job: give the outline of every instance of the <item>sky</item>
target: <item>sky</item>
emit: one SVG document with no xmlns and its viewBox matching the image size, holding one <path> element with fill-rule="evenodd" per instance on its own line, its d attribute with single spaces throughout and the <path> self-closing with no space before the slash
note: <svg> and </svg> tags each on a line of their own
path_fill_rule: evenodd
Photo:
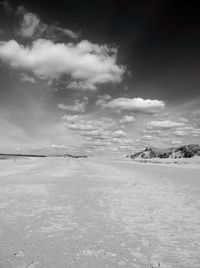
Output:
<svg viewBox="0 0 200 268">
<path fill-rule="evenodd" d="M 186 3 L 175 1 L 111 1 L 107 0 L 97 1 L 67 1 L 61 0 L 56 2 L 44 1 L 0 1 L 0 153 L 78 153 L 90 155 L 109 154 L 126 155 L 150 146 L 163 148 L 192 143 L 199 143 L 200 133 L 200 75 L 200 27 L 198 10 L 192 1 Z"/>
</svg>

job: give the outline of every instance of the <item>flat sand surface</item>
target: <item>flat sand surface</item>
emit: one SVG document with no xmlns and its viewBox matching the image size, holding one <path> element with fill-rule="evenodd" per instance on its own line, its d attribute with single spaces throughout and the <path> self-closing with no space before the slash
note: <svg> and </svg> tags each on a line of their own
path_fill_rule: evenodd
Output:
<svg viewBox="0 0 200 268">
<path fill-rule="evenodd" d="M 183 166 L 154 164 L 145 164 L 121 161 L 106 161 L 91 159 L 78 160 L 59 158 L 50 158 L 46 159 L 0 160 L 0 268 L 56 268 L 79 267 L 87 268 L 122 267 L 138 267 L 200 268 L 200 167 L 191 165 Z"/>
</svg>

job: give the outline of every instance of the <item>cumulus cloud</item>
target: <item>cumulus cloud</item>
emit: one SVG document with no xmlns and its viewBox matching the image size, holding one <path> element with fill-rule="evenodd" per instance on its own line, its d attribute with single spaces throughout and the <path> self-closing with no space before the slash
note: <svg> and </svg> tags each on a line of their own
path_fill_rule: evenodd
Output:
<svg viewBox="0 0 200 268">
<path fill-rule="evenodd" d="M 112 97 L 110 95 L 106 94 L 102 95 L 99 95 L 98 98 L 97 102 L 96 100 L 96 105 L 101 106 L 102 106 L 107 102 L 105 101 L 109 101 Z"/>
<path fill-rule="evenodd" d="M 125 115 L 119 122 L 122 124 L 131 123 L 135 121 L 135 117 L 131 115 Z"/>
<path fill-rule="evenodd" d="M 195 137 L 199 137 L 200 135 L 200 129 L 195 129 L 191 131 L 191 135 Z"/>
<path fill-rule="evenodd" d="M 32 77 L 23 73 L 22 72 L 20 79 L 22 80 L 20 81 L 31 83 L 36 83 L 36 80 Z"/>
<path fill-rule="evenodd" d="M 102 122 L 98 120 L 85 120 L 81 117 L 72 118 L 74 117 L 72 117 L 70 118 L 68 115 L 67 119 L 68 119 L 68 123 L 67 125 L 68 129 L 70 129 L 75 131 L 79 131 L 83 134 L 80 135 L 84 136 L 84 134 L 88 133 L 89 132 L 93 132 L 90 135 L 90 136 L 96 135 L 100 133 L 99 131 L 103 131 L 102 126 Z M 69 119 L 74 119 L 74 120 L 70 120 Z M 98 133 L 94 132 L 97 131 L 98 131 Z M 89 136 L 89 135 L 85 135 L 85 136 Z M 75 119 L 77 119 L 76 121 Z"/>
<path fill-rule="evenodd" d="M 186 131 L 182 130 L 178 130 L 173 133 L 177 136 L 183 137 L 188 135 L 188 133 Z"/>
<path fill-rule="evenodd" d="M 98 127 L 91 125 L 87 123 L 86 125 L 85 122 L 81 123 L 83 122 L 73 123 L 74 122 L 70 123 L 67 125 L 68 129 L 70 129 L 76 131 L 90 131 L 97 130 L 98 128 Z"/>
<path fill-rule="evenodd" d="M 178 145 L 182 144 L 182 142 L 178 140 L 172 140 L 172 144 L 174 145 Z"/>
<path fill-rule="evenodd" d="M 133 143 L 134 142 L 130 139 L 120 138 L 116 138 L 112 139 L 113 144 L 114 143 L 123 144 L 127 144 L 132 145 Z"/>
<path fill-rule="evenodd" d="M 113 83 L 119 83 L 122 79 L 124 68 L 116 63 L 117 50 L 109 47 L 106 45 L 100 45 L 94 44 L 86 40 L 84 40 L 76 44 L 70 43 L 55 43 L 50 40 L 42 39 L 38 39 L 32 42 L 31 46 L 26 46 L 20 45 L 16 40 L 4 41 L 0 41 L 0 59 L 11 66 L 12 68 L 25 70 L 33 72 L 39 79 L 57 79 L 66 74 L 72 81 L 68 84 L 75 88 L 77 84 L 79 88 L 97 89 L 96 88 L 98 84 Z M 75 85 L 71 85 L 74 81 Z"/>
<path fill-rule="evenodd" d="M 140 138 L 143 140 L 152 140 L 153 137 L 150 135 L 144 135 Z"/>
<path fill-rule="evenodd" d="M 98 119 L 88 120 L 84 119 L 84 116 L 70 115 L 66 115 L 61 118 L 67 121 L 66 127 L 71 131 L 75 131 L 87 141 L 87 146 L 91 146 L 96 149 L 96 146 L 99 146 L 104 144 L 105 146 L 111 143 L 110 139 L 114 138 L 113 137 L 113 133 L 109 130 L 108 129 L 116 123 L 113 119 L 106 117 L 102 117 Z M 124 137 L 125 133 L 119 131 L 114 133 L 115 137 Z"/>
<path fill-rule="evenodd" d="M 118 130 L 114 131 L 112 135 L 117 138 L 121 138 L 126 137 L 126 133 L 122 130 Z"/>
<path fill-rule="evenodd" d="M 200 129 L 192 127 L 193 126 L 186 126 L 181 128 L 179 128 L 175 131 L 174 132 L 175 135 L 178 136 L 182 137 L 187 136 L 199 137 L 200 135 Z"/>
<path fill-rule="evenodd" d="M 62 119 L 67 121 L 68 122 L 74 122 L 82 119 L 82 117 L 78 115 L 75 115 L 67 114 L 63 116 L 62 115 Z"/>
<path fill-rule="evenodd" d="M 123 111 L 129 111 L 145 113 L 154 113 L 164 108 L 165 107 L 165 103 L 163 101 L 159 100 L 155 100 L 138 98 L 132 98 L 134 99 L 128 98 L 117 98 L 107 102 L 105 101 L 100 105 L 104 108 L 108 108 Z"/>
<path fill-rule="evenodd" d="M 61 104 L 63 103 L 57 105 L 59 109 L 60 109 L 73 112 L 84 113 L 87 105 L 88 103 L 88 98 L 86 97 L 82 100 L 84 101 L 76 100 L 75 99 L 75 104 L 73 105 L 67 105 Z"/>
<path fill-rule="evenodd" d="M 59 149 L 60 151 L 60 149 L 65 150 L 70 148 L 68 147 L 67 147 L 64 145 L 60 145 L 52 144 L 51 147 L 55 149 Z"/>
<path fill-rule="evenodd" d="M 111 127 L 111 126 L 115 125 L 116 122 L 113 119 L 105 117 L 101 117 L 103 118 L 95 119 L 87 121 L 88 123 L 100 128 L 100 129 L 107 128 Z"/>
<path fill-rule="evenodd" d="M 99 119 L 88 120 L 84 119 L 84 116 L 80 115 L 65 115 L 61 118 L 66 121 L 66 127 L 71 130 L 79 132 L 79 135 L 83 136 L 90 139 L 90 140 L 95 139 L 103 140 L 106 139 L 111 136 L 111 132 L 109 130 L 105 130 L 115 124 L 115 121 L 109 118 L 105 117 L 103 117 Z"/>
<path fill-rule="evenodd" d="M 176 128 L 178 127 L 185 126 L 185 123 L 181 122 L 177 122 L 168 120 L 163 120 L 165 121 L 152 121 L 148 123 L 148 126 L 151 127 L 159 128 L 164 129 Z"/>
</svg>

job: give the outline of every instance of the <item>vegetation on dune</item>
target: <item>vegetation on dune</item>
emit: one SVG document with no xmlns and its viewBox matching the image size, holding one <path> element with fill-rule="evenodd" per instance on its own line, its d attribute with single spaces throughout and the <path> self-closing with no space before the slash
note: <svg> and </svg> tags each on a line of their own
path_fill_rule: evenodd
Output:
<svg viewBox="0 0 200 268">
<path fill-rule="evenodd" d="M 129 157 L 132 159 L 142 158 L 146 159 L 155 158 L 190 158 L 196 156 L 200 156 L 200 145 L 194 144 L 188 144 L 190 145 L 185 145 L 177 147 L 173 147 L 164 149 L 161 149 L 153 147 L 147 147 L 143 150 L 139 152 L 126 156 Z"/>
</svg>

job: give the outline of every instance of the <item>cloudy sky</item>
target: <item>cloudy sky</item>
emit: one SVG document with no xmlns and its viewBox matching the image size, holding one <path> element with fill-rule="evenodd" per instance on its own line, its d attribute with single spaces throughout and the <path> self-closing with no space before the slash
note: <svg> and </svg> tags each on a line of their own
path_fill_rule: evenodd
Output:
<svg viewBox="0 0 200 268">
<path fill-rule="evenodd" d="M 157 146 L 161 147 L 176 146 L 187 143 L 199 143 L 200 133 L 200 86 L 199 82 L 200 58 L 200 29 L 198 9 L 190 1 L 186 4 L 173 1 L 111 1 L 107 0 L 95 1 L 67 1 L 61 0 L 56 2 L 44 1 L 0 1 L 0 151 L 5 153 L 28 152 L 78 152 L 90 154 L 99 154 L 110 153 L 127 154 L 141 149 L 146 146 Z"/>
</svg>

